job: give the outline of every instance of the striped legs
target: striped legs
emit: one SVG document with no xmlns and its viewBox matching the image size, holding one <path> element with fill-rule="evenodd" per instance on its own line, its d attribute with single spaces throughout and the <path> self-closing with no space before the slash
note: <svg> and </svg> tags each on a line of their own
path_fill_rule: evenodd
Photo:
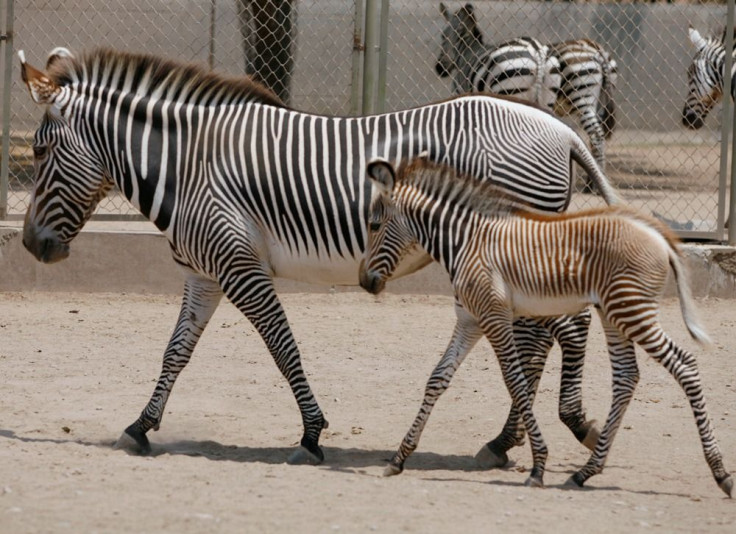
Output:
<svg viewBox="0 0 736 534">
<path fill-rule="evenodd" d="M 529 387 L 529 394 L 533 402 L 544 365 L 554 339 L 560 344 L 562 355 L 562 368 L 559 399 L 559 417 L 583 445 L 592 450 L 599 436 L 594 420 L 587 422 L 582 405 L 582 376 L 586 344 L 591 317 L 591 312 L 587 309 L 574 316 L 564 316 L 541 319 L 521 318 L 514 321 L 514 337 L 517 351 L 521 360 Z M 476 461 L 481 468 L 503 467 L 508 461 L 507 451 L 513 447 L 523 445 L 525 432 L 518 409 L 512 405 L 509 415 L 501 433 L 493 440 L 484 445 L 476 456 Z"/>
<path fill-rule="evenodd" d="M 279 369 L 288 382 L 300 410 L 304 427 L 304 432 L 301 442 L 301 448 L 291 455 L 288 461 L 294 464 L 320 464 L 325 457 L 318 443 L 321 431 L 328 425 L 309 385 L 301 363 L 301 357 L 286 316 L 274 288 L 271 276 L 262 270 L 260 259 L 254 256 L 238 261 L 238 268 L 234 267 L 224 276 L 221 284 L 226 296 L 246 317 L 260 334 Z"/>
<path fill-rule="evenodd" d="M 151 449 L 146 433 L 152 428 L 157 431 L 161 422 L 167 400 L 179 374 L 187 364 L 200 337 L 221 299 L 222 291 L 217 283 L 197 275 L 192 274 L 186 279 L 182 303 L 178 320 L 167 347 L 164 355 L 161 373 L 151 398 L 138 419 L 126 429 L 115 447 L 133 448 L 144 454 L 150 453 Z"/>
<path fill-rule="evenodd" d="M 396 475 L 402 472 L 405 460 L 417 447 L 423 429 L 430 416 L 433 407 L 441 395 L 449 386 L 454 373 L 461 364 L 468 353 L 482 336 L 482 332 L 478 326 L 477 322 L 463 307 L 456 303 L 456 310 L 457 320 L 451 340 L 444 354 L 432 373 L 425 387 L 425 396 L 419 411 L 412 425 L 401 443 L 400 447 L 384 470 L 384 476 Z"/>
</svg>

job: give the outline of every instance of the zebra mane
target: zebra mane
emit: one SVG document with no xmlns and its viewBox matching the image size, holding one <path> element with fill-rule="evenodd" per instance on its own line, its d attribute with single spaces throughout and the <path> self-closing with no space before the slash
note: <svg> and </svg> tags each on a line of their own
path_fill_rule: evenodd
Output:
<svg viewBox="0 0 736 534">
<path fill-rule="evenodd" d="M 56 57 L 49 66 L 47 76 L 60 86 L 76 84 L 103 85 L 115 90 L 123 90 L 127 83 L 131 92 L 141 95 L 162 94 L 176 100 L 205 105 L 224 102 L 233 103 L 255 102 L 280 107 L 286 107 L 284 103 L 265 86 L 246 76 L 234 77 L 211 71 L 202 65 L 182 62 L 153 55 L 118 51 L 108 48 L 98 48 L 84 53 L 79 57 Z"/>
<path fill-rule="evenodd" d="M 399 166 L 396 173 L 396 185 L 403 184 L 416 189 L 431 197 L 444 202 L 450 201 L 462 208 L 467 209 L 485 216 L 498 217 L 507 216 L 531 209 L 531 205 L 511 196 L 508 191 L 487 180 L 480 180 L 468 174 L 459 173 L 451 167 L 434 162 L 422 157 L 403 162 Z"/>
</svg>

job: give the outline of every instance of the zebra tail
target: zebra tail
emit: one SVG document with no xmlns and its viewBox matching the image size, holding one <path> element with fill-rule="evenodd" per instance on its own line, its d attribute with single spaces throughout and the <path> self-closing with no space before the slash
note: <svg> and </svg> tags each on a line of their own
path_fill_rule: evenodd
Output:
<svg viewBox="0 0 736 534">
<path fill-rule="evenodd" d="M 707 347 L 712 345 L 712 341 L 699 321 L 688 278 L 687 272 L 683 263 L 683 259 L 678 250 L 674 247 L 673 243 L 668 240 L 669 248 L 669 262 L 674 274 L 683 319 L 688 330 L 693 339 L 700 344 Z"/>
<path fill-rule="evenodd" d="M 608 205 L 621 204 L 622 200 L 607 178 L 603 173 L 594 158 L 592 154 L 581 138 L 575 133 L 571 131 L 571 158 L 582 167 L 592 179 L 601 195 Z"/>
</svg>

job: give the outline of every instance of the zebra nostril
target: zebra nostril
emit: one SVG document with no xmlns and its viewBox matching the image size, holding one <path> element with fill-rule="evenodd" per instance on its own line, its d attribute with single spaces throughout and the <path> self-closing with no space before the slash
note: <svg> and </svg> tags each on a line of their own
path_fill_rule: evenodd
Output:
<svg viewBox="0 0 736 534">
<path fill-rule="evenodd" d="M 703 126 L 704 122 L 700 116 L 696 113 L 690 110 L 683 110 L 682 121 L 683 125 L 688 128 L 693 129 L 699 129 Z"/>
</svg>

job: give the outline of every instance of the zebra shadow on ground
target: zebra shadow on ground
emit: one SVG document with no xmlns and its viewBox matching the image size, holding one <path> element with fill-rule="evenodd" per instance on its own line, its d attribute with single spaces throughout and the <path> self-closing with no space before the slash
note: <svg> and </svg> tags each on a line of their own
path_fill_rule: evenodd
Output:
<svg viewBox="0 0 736 534">
<path fill-rule="evenodd" d="M 526 478 L 525 471 L 512 461 L 502 469 L 485 470 L 478 467 L 472 455 L 439 454 L 427 451 L 415 451 L 407 462 L 407 470 L 414 472 L 427 472 L 421 478 L 428 481 L 457 482 L 505 487 L 522 487 Z M 295 447 L 253 447 L 223 444 L 212 440 L 173 440 L 151 443 L 152 452 L 148 455 L 154 457 L 166 455 L 199 457 L 214 461 L 226 461 L 244 463 L 286 464 Z M 348 475 L 377 476 L 374 472 L 368 472 L 365 468 L 384 467 L 396 450 L 359 449 L 324 446 L 325 460 L 317 469 L 326 469 Z M 115 440 L 86 440 L 82 438 L 49 438 L 18 435 L 12 430 L 0 429 L 0 438 L 27 443 L 70 444 L 107 449 L 114 453 Z M 644 495 L 667 495 L 691 499 L 691 494 L 646 490 L 635 490 L 614 486 L 591 485 L 580 488 L 572 488 L 556 483 L 548 477 L 546 488 L 567 489 L 574 491 L 613 491 Z M 564 480 L 581 466 L 571 464 L 548 466 L 547 472 L 554 475 L 555 480 Z M 453 476 L 429 475 L 430 472 L 488 472 L 488 478 L 483 480 Z M 493 474 L 500 471 L 518 471 L 519 481 L 498 480 Z M 605 470 L 621 469 L 632 470 L 632 466 L 608 465 Z M 125 449 L 130 456 L 136 454 Z"/>
</svg>

